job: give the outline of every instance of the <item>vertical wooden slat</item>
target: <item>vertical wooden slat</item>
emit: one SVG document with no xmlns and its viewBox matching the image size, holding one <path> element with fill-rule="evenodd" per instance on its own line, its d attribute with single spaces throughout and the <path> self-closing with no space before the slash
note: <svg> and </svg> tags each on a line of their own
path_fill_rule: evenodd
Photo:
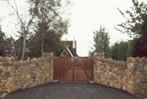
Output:
<svg viewBox="0 0 147 99">
<path fill-rule="evenodd" d="M 93 60 L 92 58 L 84 57 L 75 57 L 77 58 L 71 57 L 57 57 L 59 58 L 55 58 L 54 63 L 54 80 L 65 81 L 86 81 L 93 80 Z"/>
</svg>

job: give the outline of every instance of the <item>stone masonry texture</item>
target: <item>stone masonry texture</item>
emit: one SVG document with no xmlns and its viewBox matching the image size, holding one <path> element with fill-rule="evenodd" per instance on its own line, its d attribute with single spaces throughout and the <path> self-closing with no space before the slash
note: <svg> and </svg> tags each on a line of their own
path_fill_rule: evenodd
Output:
<svg viewBox="0 0 147 99">
<path fill-rule="evenodd" d="M 104 54 L 100 53 L 96 53 L 94 56 L 94 80 L 96 83 L 127 91 L 128 92 L 134 95 L 138 96 L 147 97 L 147 58 L 128 58 L 126 62 L 113 60 L 108 58 L 104 58 Z M 53 64 L 54 56 L 50 53 L 45 53 L 42 57 L 38 58 L 29 59 L 24 61 L 17 61 L 12 57 L 0 57 L 0 96 L 10 93 L 19 89 L 23 89 L 33 87 L 47 83 L 53 81 Z"/>
<path fill-rule="evenodd" d="M 45 84 L 53 80 L 53 55 L 49 53 L 47 53 L 42 56 L 43 57 L 37 58 L 29 59 L 25 61 L 14 61 L 16 60 L 12 57 L 0 57 L 0 96 L 5 95 L 12 92 L 17 90 L 19 89 L 23 89 L 32 87 L 37 86 L 43 84 Z"/>
<path fill-rule="evenodd" d="M 109 58 L 104 58 L 104 54 L 102 53 L 95 53 L 94 58 L 94 81 L 97 83 L 108 86 L 124 90 L 130 93 L 138 96 L 147 97 L 147 58 L 128 58 L 126 62 L 113 60 Z"/>
</svg>

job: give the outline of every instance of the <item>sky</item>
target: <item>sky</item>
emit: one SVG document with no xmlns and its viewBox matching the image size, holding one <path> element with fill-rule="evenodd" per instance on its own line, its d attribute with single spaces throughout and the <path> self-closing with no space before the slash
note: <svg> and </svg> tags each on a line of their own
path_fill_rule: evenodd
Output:
<svg viewBox="0 0 147 99">
<path fill-rule="evenodd" d="M 113 28 L 117 26 L 117 24 L 121 23 L 125 21 L 117 9 L 118 8 L 119 8 L 123 11 L 124 11 L 130 8 L 131 4 L 132 6 L 131 0 L 73 0 L 72 2 L 72 6 L 69 12 L 70 12 L 70 25 L 68 33 L 70 33 L 63 38 L 69 40 L 74 40 L 74 38 L 77 42 L 77 49 L 78 55 L 83 56 L 87 56 L 90 50 L 92 50 L 93 46 L 93 33 L 95 30 L 99 30 L 100 25 L 101 26 L 105 27 L 107 32 L 109 33 L 110 39 L 110 43 L 111 45 L 115 43 L 116 42 L 125 41 L 130 39 L 128 35 L 121 33 Z"/>
<path fill-rule="evenodd" d="M 100 25 L 101 26 L 105 27 L 107 32 L 109 33 L 110 39 L 110 43 L 111 45 L 115 43 L 115 42 L 119 42 L 123 40 L 125 41 L 130 39 L 128 35 L 121 33 L 113 28 L 117 26 L 117 24 L 121 23 L 125 21 L 117 9 L 118 8 L 124 11 L 130 8 L 131 4 L 132 6 L 131 0 L 72 0 L 71 3 L 71 7 L 64 13 L 63 17 L 68 18 L 69 22 L 69 25 L 68 34 L 63 37 L 63 40 L 76 40 L 77 42 L 77 52 L 79 56 L 88 56 L 89 51 L 92 50 L 93 44 L 93 33 L 94 31 L 99 29 Z M 11 14 L 12 13 L 8 13 L 13 10 L 9 8 L 6 5 L 1 3 L 0 6 L 0 20 L 1 18 L 0 24 L 2 24 L 2 28 L 4 32 L 8 33 L 8 36 L 16 36 L 16 35 L 15 31 L 16 27 L 14 29 L 14 24 L 16 24 L 16 20 L 13 17 L 9 18 Z M 26 7 L 26 5 L 24 5 L 24 0 L 17 0 L 17 4 L 18 3 L 20 7 Z"/>
</svg>

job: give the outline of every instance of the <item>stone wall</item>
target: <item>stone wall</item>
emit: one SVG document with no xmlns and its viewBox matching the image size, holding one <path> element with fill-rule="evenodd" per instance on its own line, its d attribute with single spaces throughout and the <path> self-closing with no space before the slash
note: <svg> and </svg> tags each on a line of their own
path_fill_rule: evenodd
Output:
<svg viewBox="0 0 147 99">
<path fill-rule="evenodd" d="M 94 78 L 95 82 L 100 84 L 116 88 L 121 89 L 127 91 L 132 94 L 137 95 L 147 97 L 147 58 L 128 58 L 126 62 L 113 60 L 112 59 L 104 58 L 104 55 L 100 53 L 96 53 L 94 57 Z"/>
<path fill-rule="evenodd" d="M 32 87 L 47 83 L 53 80 L 53 55 L 51 54 L 44 54 L 43 57 L 31 59 L 31 60 L 29 59 L 25 61 L 14 61 L 16 60 L 12 57 L 0 57 L 0 95 L 6 95 L 8 93 L 15 91 L 19 89 L 23 89 Z"/>
</svg>

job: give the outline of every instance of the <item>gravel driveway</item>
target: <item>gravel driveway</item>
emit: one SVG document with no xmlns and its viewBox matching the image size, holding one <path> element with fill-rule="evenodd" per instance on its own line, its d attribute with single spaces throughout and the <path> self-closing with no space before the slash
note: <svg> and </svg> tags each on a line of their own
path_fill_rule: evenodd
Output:
<svg viewBox="0 0 147 99">
<path fill-rule="evenodd" d="M 10 94 L 3 98 L 0 99 L 137 99 L 136 97 L 129 94 L 123 91 L 118 90 L 113 88 L 106 87 L 101 85 L 85 83 L 51 83 L 37 87 L 27 89 L 23 90 L 19 90 Z"/>
</svg>

